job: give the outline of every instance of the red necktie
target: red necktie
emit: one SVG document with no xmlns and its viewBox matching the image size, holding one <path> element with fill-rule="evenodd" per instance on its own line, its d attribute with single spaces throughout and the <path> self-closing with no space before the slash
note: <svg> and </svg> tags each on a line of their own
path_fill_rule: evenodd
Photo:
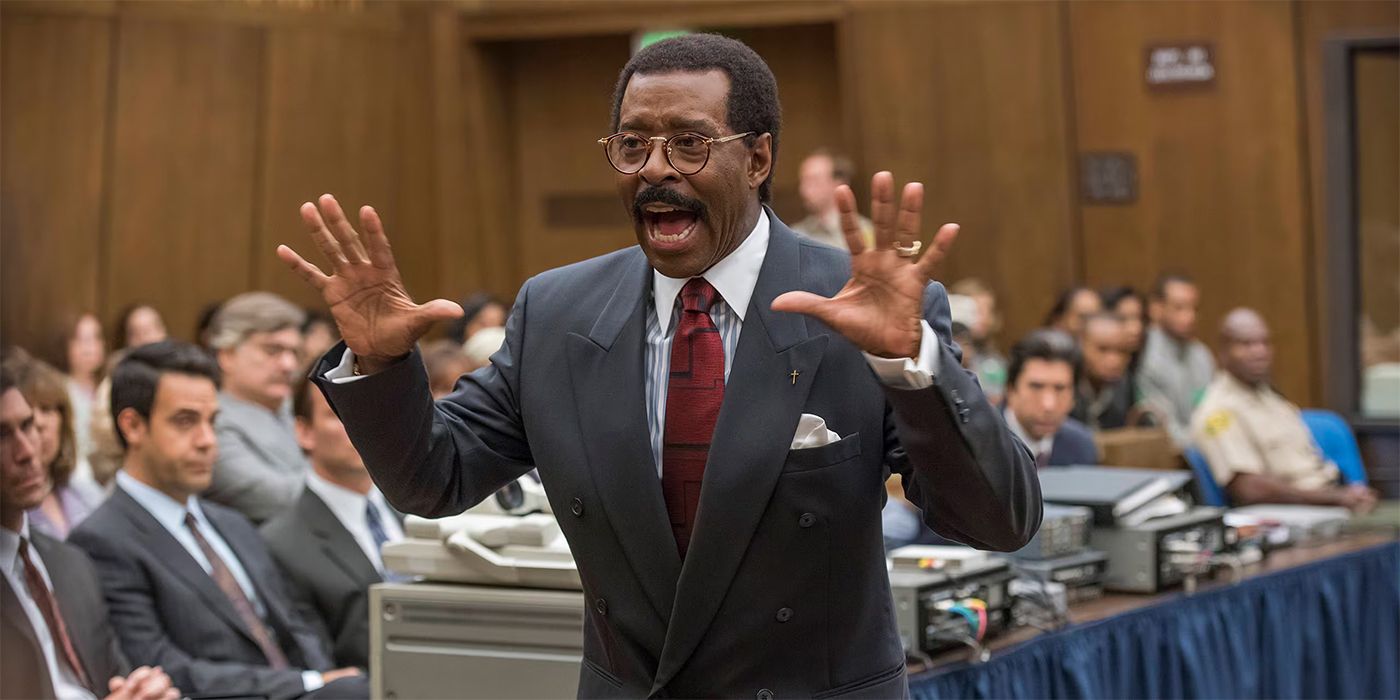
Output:
<svg viewBox="0 0 1400 700">
<path fill-rule="evenodd" d="M 272 633 L 257 614 L 253 605 L 222 558 L 216 552 L 202 534 L 195 516 L 187 511 L 185 517 L 186 524 L 204 555 L 211 565 L 211 576 L 216 584 L 230 601 L 240 618 L 248 628 L 258 646 L 273 669 L 281 670 L 289 667 L 289 663 L 285 655 L 275 642 Z"/>
<path fill-rule="evenodd" d="M 723 401 L 725 357 L 721 337 L 708 312 L 712 305 L 720 298 L 718 292 L 703 278 L 692 278 L 681 291 L 682 311 L 672 342 L 662 453 L 662 489 L 680 556 L 684 558 L 695 522 L 704 471 L 716 422 Z"/>
<path fill-rule="evenodd" d="M 25 581 L 31 597 L 37 605 L 44 619 L 54 643 L 60 655 L 59 662 L 66 662 L 79 682 L 85 687 L 91 687 L 88 677 L 69 636 L 62 616 L 55 599 L 29 554 L 29 544 L 27 538 L 20 538 L 19 553 L 24 566 Z"/>
</svg>

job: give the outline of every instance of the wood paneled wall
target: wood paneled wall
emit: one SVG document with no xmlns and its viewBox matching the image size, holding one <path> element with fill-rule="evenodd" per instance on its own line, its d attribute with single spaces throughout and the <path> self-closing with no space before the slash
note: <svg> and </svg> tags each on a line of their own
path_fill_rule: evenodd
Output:
<svg viewBox="0 0 1400 700">
<path fill-rule="evenodd" d="M 138 300 L 157 304 L 174 334 L 190 338 L 197 312 L 206 304 L 251 289 L 268 289 L 309 305 L 316 297 L 272 253 L 284 241 L 313 254 L 296 212 L 300 203 L 330 190 L 349 207 L 372 202 L 398 230 L 414 232 L 395 239 L 406 276 L 429 294 L 438 290 L 434 128 L 430 70 L 432 13 L 450 11 L 433 5 L 367 6 L 354 10 L 270 6 L 253 8 L 244 3 L 4 3 L 3 8 L 3 161 L 0 165 L 3 250 L 0 254 L 0 335 L 5 343 L 20 343 L 60 360 L 59 339 L 68 320 L 81 311 L 94 311 L 110 322 L 123 307 Z"/>
<path fill-rule="evenodd" d="M 592 141 L 605 130 L 613 78 L 628 54 L 630 35 L 648 23 L 722 29 L 749 42 L 772 63 L 784 98 L 785 131 L 777 175 L 779 214 L 794 221 L 796 169 L 804 152 L 823 144 L 851 154 L 865 183 L 876 168 L 927 183 L 927 230 L 955 219 L 965 231 L 941 278 L 981 277 L 1003 296 L 1007 342 L 1037 324 L 1059 290 L 1073 283 L 1147 285 L 1161 270 L 1185 271 L 1199 278 L 1204 292 L 1203 335 L 1234 305 L 1254 305 L 1273 322 L 1279 346 L 1279 384 L 1301 404 L 1322 399 L 1319 287 L 1329 283 L 1316 263 L 1322 221 L 1321 40 L 1340 31 L 1398 32 L 1397 4 L 1385 0 L 1261 2 L 898 2 L 831 0 L 810 3 L 682 0 L 655 17 L 622 0 L 368 4 L 354 11 L 295 3 L 3 3 L 0 337 L 44 347 L 70 312 L 93 308 L 109 318 L 130 300 L 157 299 L 176 333 L 187 336 L 200 305 L 250 288 L 272 289 L 307 304 L 315 298 L 271 253 L 277 242 L 307 243 L 294 211 L 300 202 L 331 190 L 349 207 L 372 202 L 383 214 L 411 289 L 417 296 L 455 296 L 481 287 L 509 297 L 527 275 L 632 242 L 619 205 L 608 215 L 613 179 Z M 1142 78 L 1147 44 L 1210 41 L 1219 77 L 1209 88 L 1168 93 L 1147 90 Z M 1128 205 L 1085 205 L 1079 199 L 1078 155 L 1097 150 L 1129 151 L 1137 158 L 1139 197 Z"/>
</svg>

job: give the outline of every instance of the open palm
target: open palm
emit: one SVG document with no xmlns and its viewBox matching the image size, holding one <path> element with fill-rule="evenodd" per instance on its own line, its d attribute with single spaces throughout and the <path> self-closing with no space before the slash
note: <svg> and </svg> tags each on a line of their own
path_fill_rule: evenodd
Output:
<svg viewBox="0 0 1400 700">
<path fill-rule="evenodd" d="M 807 292 L 791 292 L 778 296 L 771 305 L 774 310 L 808 314 L 818 319 L 865 351 L 880 357 L 916 357 L 920 346 L 923 292 L 936 266 L 946 255 L 958 233 L 957 224 L 945 224 L 936 234 L 929 249 L 920 257 L 900 254 L 895 246 L 908 249 L 918 243 L 923 201 L 923 186 L 916 182 L 905 185 L 898 208 L 894 203 L 894 180 L 890 172 L 880 172 L 873 177 L 871 214 L 875 235 L 875 248 L 867 248 L 857 219 L 855 198 L 849 186 L 842 185 L 835 191 L 842 229 L 851 252 L 852 277 L 834 297 L 827 298 Z"/>
<path fill-rule="evenodd" d="M 437 299 L 421 305 L 414 302 L 405 288 L 379 217 L 372 207 L 364 206 L 359 210 L 362 235 L 352 227 L 334 197 L 327 194 L 320 197 L 317 204 L 303 203 L 300 212 L 313 240 L 322 251 L 331 267 L 332 274 L 328 275 L 286 245 L 278 246 L 277 255 L 322 295 L 347 345 L 366 369 L 372 371 L 407 354 L 435 322 L 459 317 L 464 311 L 452 301 Z"/>
</svg>

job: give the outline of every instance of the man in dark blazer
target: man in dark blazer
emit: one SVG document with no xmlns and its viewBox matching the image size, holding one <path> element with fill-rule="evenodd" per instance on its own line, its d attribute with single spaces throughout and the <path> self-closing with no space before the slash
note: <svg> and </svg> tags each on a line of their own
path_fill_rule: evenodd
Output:
<svg viewBox="0 0 1400 700">
<path fill-rule="evenodd" d="M 92 565 L 81 550 L 30 529 L 25 512 L 41 504 L 52 486 L 47 470 L 37 457 L 38 433 L 34 412 L 16 386 L 9 367 L 0 369 L 0 567 L 0 698 L 19 700 L 47 699 L 61 697 L 107 697 L 111 699 L 172 700 L 179 696 L 162 670 L 143 667 L 132 672 L 109 624 L 101 587 Z"/>
<path fill-rule="evenodd" d="M 299 617 L 281 582 L 281 577 L 252 524 L 237 512 L 194 497 L 209 484 L 218 447 L 213 424 L 218 411 L 217 370 L 205 353 L 192 345 L 169 341 L 136 348 L 117 365 L 112 376 L 112 411 L 125 456 L 115 492 L 70 537 L 98 566 L 112 623 L 125 653 L 134 661 L 162 666 L 186 694 L 263 696 L 274 700 L 303 697 L 368 697 L 367 686 L 356 668 L 331 671 L 323 639 Z"/>
<path fill-rule="evenodd" d="M 1038 467 L 1099 464 L 1098 447 L 1089 428 L 1069 416 L 1074 403 L 1076 380 L 1080 365 L 1080 354 L 1073 338 L 1060 330 L 1040 329 L 1030 333 L 1012 348 L 1009 356 L 1004 414 L 1011 431 L 1029 447 Z"/>
<path fill-rule="evenodd" d="M 294 506 L 260 528 L 269 551 L 283 573 L 303 618 L 320 624 L 331 644 L 336 665 L 368 668 L 369 628 L 368 587 L 385 579 L 380 549 L 384 543 L 403 539 L 398 517 L 375 487 L 362 460 L 346 434 L 345 428 L 314 384 L 304 379 L 296 388 L 293 405 L 298 440 L 311 464 L 307 485 Z"/>
<path fill-rule="evenodd" d="M 623 70 L 614 99 L 614 135 L 601 141 L 641 245 L 536 276 L 522 287 L 508 323 L 506 343 L 487 367 L 463 378 L 454 394 L 434 404 L 414 342 L 432 323 L 461 312 L 449 301 L 416 305 L 404 291 L 377 214 L 361 209 L 361 237 L 329 194 L 302 207 L 303 219 L 333 268 L 328 276 L 283 245 L 278 255 L 322 293 L 346 339 L 312 370 L 382 490 L 399 509 L 428 516 L 459 512 L 535 466 L 579 567 L 587 606 L 579 696 L 772 697 L 901 696 L 908 692 L 882 548 L 880 512 L 885 477 L 894 469 L 938 532 L 978 547 L 1013 551 L 1035 534 L 1042 510 L 1031 457 L 988 403 L 951 344 L 946 295 L 929 277 L 957 233 L 954 225 L 941 228 L 924 257 L 918 257 L 922 186 L 910 184 L 897 205 L 892 176 L 881 172 L 872 183 L 876 248 L 865 248 L 849 187 L 837 192 L 850 254 L 800 239 L 766 207 L 780 122 L 775 82 L 764 61 L 740 42 L 704 34 L 669 39 L 640 50 Z"/>
</svg>

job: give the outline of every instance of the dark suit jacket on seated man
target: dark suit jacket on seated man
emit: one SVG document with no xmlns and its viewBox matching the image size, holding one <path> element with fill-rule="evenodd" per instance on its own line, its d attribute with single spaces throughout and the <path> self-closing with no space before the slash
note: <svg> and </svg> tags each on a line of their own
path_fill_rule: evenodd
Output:
<svg viewBox="0 0 1400 700">
<path fill-rule="evenodd" d="M 293 398 L 298 440 L 312 462 L 305 489 L 293 507 L 270 521 L 262 527 L 263 537 L 305 619 L 316 621 L 330 640 L 336 665 L 369 668 L 369 587 L 393 573 L 385 571 L 380 551 L 384 543 L 403 539 L 399 520 L 372 482 L 362 460 L 320 390 L 304 379 Z"/>
<path fill-rule="evenodd" d="M 105 698 L 109 700 L 173 700 L 179 695 L 164 672 L 145 667 L 132 671 L 110 625 L 101 587 L 92 563 L 80 549 L 32 530 L 26 513 L 45 500 L 52 487 L 49 469 L 39 458 L 40 437 L 34 411 L 16 385 L 9 361 L 0 370 L 0 700 L 29 700 Z"/>
<path fill-rule="evenodd" d="M 357 669 L 331 670 L 324 640 L 297 614 L 277 570 L 252 524 L 237 512 L 193 496 L 209 484 L 217 449 L 214 422 L 219 406 L 213 362 L 200 349 L 184 343 L 162 342 L 133 349 L 113 370 L 112 409 L 126 454 L 115 492 L 69 538 L 91 556 L 100 572 L 111 619 L 126 655 L 136 662 L 163 666 L 183 692 L 193 695 L 254 695 L 276 700 L 303 697 L 368 697 L 368 687 Z"/>
<path fill-rule="evenodd" d="M 466 376 L 455 393 L 434 404 L 413 342 L 431 323 L 459 312 L 449 301 L 415 305 L 403 290 L 374 210 L 361 209 L 362 239 L 330 195 L 302 208 L 303 218 L 334 267 L 330 277 L 284 246 L 278 254 L 323 293 L 346 338 L 313 371 L 386 496 L 401 510 L 426 515 L 457 513 L 536 466 L 579 568 L 587 604 L 580 696 L 783 697 L 906 695 L 905 664 L 892 610 L 879 521 L 885 477 L 895 469 L 937 532 L 982 548 L 1016 550 L 1035 533 L 1042 510 L 1031 457 L 990 406 L 950 345 L 946 296 L 929 276 L 951 244 L 957 227 L 944 226 L 923 258 L 916 258 L 922 188 L 911 183 L 897 205 L 892 176 L 881 172 L 872 183 L 876 248 L 862 242 L 849 187 L 837 191 L 851 254 L 802 240 L 765 208 L 779 125 L 776 88 L 766 65 L 747 46 L 713 35 L 691 35 L 654 44 L 636 54 L 620 76 L 613 120 L 619 133 L 602 141 L 641 245 L 539 275 L 523 285 L 508 323 L 506 344 L 488 367 Z M 933 315 L 922 314 L 926 288 Z"/>
</svg>

